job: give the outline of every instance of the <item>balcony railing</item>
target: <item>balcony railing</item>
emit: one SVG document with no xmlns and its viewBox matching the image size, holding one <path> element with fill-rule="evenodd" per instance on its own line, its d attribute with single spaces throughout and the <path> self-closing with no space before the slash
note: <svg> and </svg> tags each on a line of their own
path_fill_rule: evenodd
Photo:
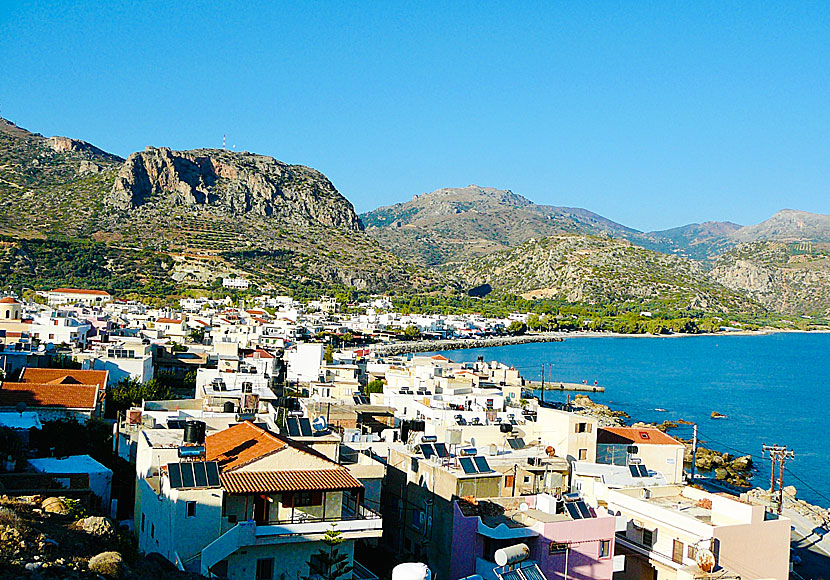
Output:
<svg viewBox="0 0 830 580">
<path fill-rule="evenodd" d="M 358 505 L 356 510 L 345 508 L 339 514 L 319 516 L 295 510 L 292 517 L 281 519 L 256 521 L 257 525 L 279 525 L 304 523 L 330 522 L 334 523 L 342 521 L 369 520 L 381 519 L 381 515 L 368 508 Z"/>
</svg>

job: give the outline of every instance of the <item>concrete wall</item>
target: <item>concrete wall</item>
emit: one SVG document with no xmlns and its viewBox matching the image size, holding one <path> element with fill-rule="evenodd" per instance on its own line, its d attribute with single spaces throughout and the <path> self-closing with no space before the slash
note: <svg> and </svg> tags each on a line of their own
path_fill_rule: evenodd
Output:
<svg viewBox="0 0 830 580">
<path fill-rule="evenodd" d="M 254 580 L 256 572 L 257 560 L 263 558 L 274 558 L 274 575 L 272 580 L 298 580 L 309 575 L 309 569 L 308 562 L 311 556 L 325 545 L 321 542 L 300 542 L 293 543 L 259 546 L 251 546 L 242 548 L 228 558 L 228 580 Z M 354 549 L 354 540 L 346 540 L 336 548 L 342 553 L 347 554 L 350 563 L 353 559 Z"/>
<path fill-rule="evenodd" d="M 678 446 L 670 445 L 644 445 L 640 443 L 635 443 L 639 450 L 635 457 L 639 457 L 649 470 L 661 472 L 666 476 L 667 483 L 672 484 L 683 483 L 684 479 L 683 474 L 683 462 L 685 449 L 683 445 Z"/>
</svg>

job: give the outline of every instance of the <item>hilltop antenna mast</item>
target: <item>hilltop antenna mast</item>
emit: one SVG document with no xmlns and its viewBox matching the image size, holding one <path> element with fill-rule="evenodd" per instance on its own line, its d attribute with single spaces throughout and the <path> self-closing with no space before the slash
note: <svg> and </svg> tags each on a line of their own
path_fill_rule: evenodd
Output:
<svg viewBox="0 0 830 580">
<path fill-rule="evenodd" d="M 223 134 L 222 144 L 222 148 L 223 150 L 226 149 L 226 136 L 227 135 Z"/>
<path fill-rule="evenodd" d="M 779 465 L 778 492 L 779 492 L 777 513 L 780 515 L 783 509 L 783 475 L 784 465 L 787 460 L 794 458 L 794 451 L 788 450 L 786 446 L 780 446 L 776 444 L 772 445 L 763 444 L 762 450 L 769 453 L 772 464 L 771 495 L 774 491 L 775 475 L 775 462 L 778 461 Z"/>
</svg>

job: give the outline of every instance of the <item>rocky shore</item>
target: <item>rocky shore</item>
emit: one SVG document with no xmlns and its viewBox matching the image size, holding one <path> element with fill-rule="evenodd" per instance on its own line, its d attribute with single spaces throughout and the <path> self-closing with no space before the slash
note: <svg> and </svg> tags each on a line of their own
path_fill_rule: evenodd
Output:
<svg viewBox="0 0 830 580">
<path fill-rule="evenodd" d="M 403 354 L 449 350 L 469 349 L 521 344 L 548 342 L 558 342 L 564 340 L 559 333 L 540 333 L 512 336 L 492 337 L 480 339 L 460 339 L 426 340 L 378 344 L 368 347 L 371 351 L 381 355 L 399 355 Z"/>
<path fill-rule="evenodd" d="M 137 546 L 130 532 L 117 529 L 114 523 L 106 517 L 87 516 L 78 502 L 62 497 L 10 497 L 0 495 L 0 577 L 36 580 L 193 580 L 202 576 L 178 571 L 175 566 L 157 554 L 139 558 Z"/>
</svg>

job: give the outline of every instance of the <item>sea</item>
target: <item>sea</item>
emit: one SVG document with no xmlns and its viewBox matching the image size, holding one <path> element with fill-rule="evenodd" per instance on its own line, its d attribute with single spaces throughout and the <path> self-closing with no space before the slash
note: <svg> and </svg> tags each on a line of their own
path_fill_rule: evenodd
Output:
<svg viewBox="0 0 830 580">
<path fill-rule="evenodd" d="M 439 352 L 455 362 L 474 362 L 480 356 L 489 361 L 497 361 L 514 366 L 527 380 L 540 381 L 543 364 L 553 366 L 549 376 L 555 382 L 595 383 L 605 388 L 605 393 L 587 393 L 592 399 L 628 413 L 632 421 L 660 422 L 680 419 L 698 424 L 698 441 L 709 448 L 738 455 L 752 455 L 755 471 L 751 481 L 755 486 L 770 487 L 770 459 L 761 451 L 764 444 L 784 445 L 795 454 L 785 465 L 784 486 L 795 485 L 799 499 L 830 508 L 830 439 L 825 421 L 830 413 L 830 333 L 784 332 L 754 335 L 686 335 L 662 337 L 610 337 L 566 336 L 563 342 L 537 343 Z M 669 434 L 691 440 L 692 426 L 682 425 Z M 546 400 L 565 402 L 568 393 L 546 391 Z M 711 419 L 712 411 L 726 415 L 725 419 Z"/>
</svg>

